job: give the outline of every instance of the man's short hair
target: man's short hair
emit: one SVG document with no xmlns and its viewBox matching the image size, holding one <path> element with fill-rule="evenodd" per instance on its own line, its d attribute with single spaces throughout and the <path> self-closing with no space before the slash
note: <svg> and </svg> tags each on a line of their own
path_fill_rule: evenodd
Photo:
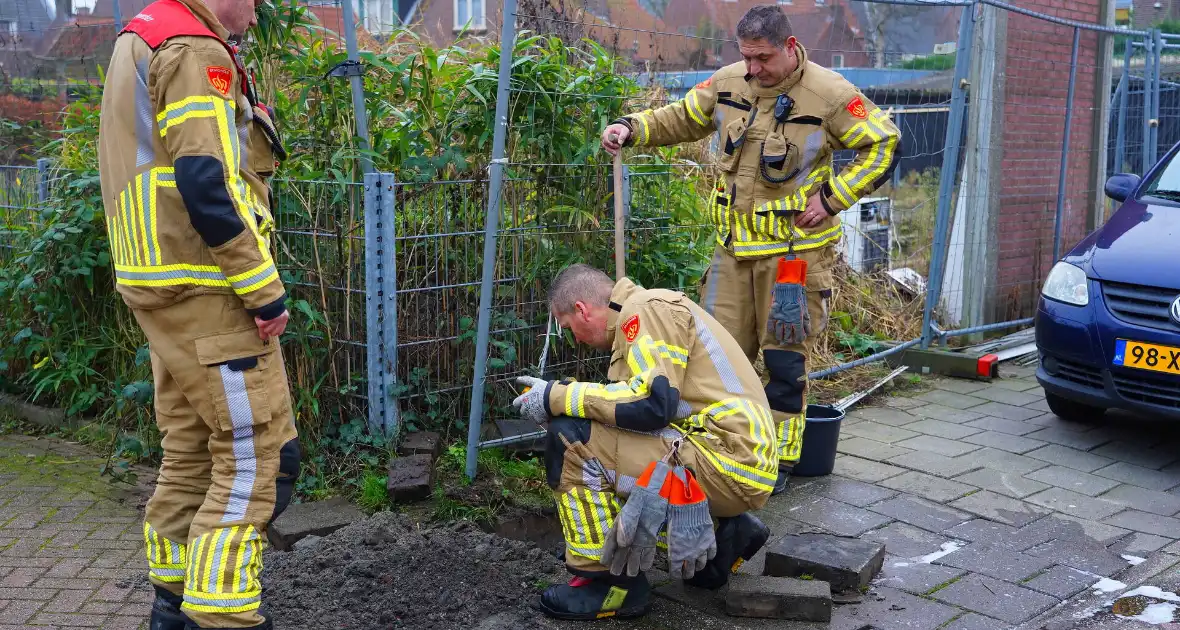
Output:
<svg viewBox="0 0 1180 630">
<path fill-rule="evenodd" d="M 576 301 L 605 306 L 609 303 L 611 292 L 615 283 L 607 274 L 589 265 L 578 263 L 569 266 L 559 272 L 552 282 L 548 294 L 549 307 L 554 313 L 565 314 L 574 311 Z"/>
<path fill-rule="evenodd" d="M 738 23 L 736 29 L 736 33 L 739 40 L 749 40 L 764 39 L 780 48 L 784 47 L 786 40 L 793 34 L 788 18 L 778 5 L 757 5 L 748 10 Z"/>
</svg>

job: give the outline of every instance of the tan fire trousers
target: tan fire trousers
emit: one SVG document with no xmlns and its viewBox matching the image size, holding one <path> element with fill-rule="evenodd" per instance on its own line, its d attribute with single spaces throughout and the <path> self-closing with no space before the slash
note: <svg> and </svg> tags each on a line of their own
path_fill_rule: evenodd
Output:
<svg viewBox="0 0 1180 630">
<path fill-rule="evenodd" d="M 812 333 L 800 344 L 783 345 L 766 329 L 777 275 L 778 256 L 756 259 L 737 259 L 725 248 L 718 246 L 702 282 L 700 305 L 734 336 L 750 361 L 755 364 L 760 349 L 769 380 L 765 388 L 768 400 L 777 425 L 780 467 L 793 466 L 800 459 L 805 423 L 809 373 L 814 349 L 827 327 L 829 318 L 828 306 L 834 282 L 832 272 L 836 259 L 836 249 L 832 246 L 797 253 L 798 258 L 807 261 L 806 294 Z"/>
<path fill-rule="evenodd" d="M 254 322 L 235 295 L 199 295 L 163 309 L 133 312 L 149 341 L 154 380 L 156 420 L 162 436 L 163 460 L 155 491 L 147 506 L 143 528 L 151 582 L 184 598 L 181 610 L 202 628 L 237 628 L 257 626 L 265 621 L 260 614 L 262 552 L 268 524 L 287 506 L 299 466 L 299 449 L 285 370 L 277 337 L 263 341 Z"/>
<path fill-rule="evenodd" d="M 566 544 L 566 565 L 573 574 L 591 577 L 609 571 L 601 562 L 604 540 L 621 508 L 620 499 L 625 499 L 648 464 L 665 456 L 673 443 L 682 434 L 671 427 L 655 433 L 639 433 L 592 421 L 562 416 L 551 421 L 546 452 L 547 477 L 554 494 Z M 770 493 L 742 485 L 720 473 L 692 441 L 684 440 L 678 449 L 676 462 L 691 469 L 707 498 L 710 513 L 715 519 L 735 516 L 764 506 Z"/>
</svg>

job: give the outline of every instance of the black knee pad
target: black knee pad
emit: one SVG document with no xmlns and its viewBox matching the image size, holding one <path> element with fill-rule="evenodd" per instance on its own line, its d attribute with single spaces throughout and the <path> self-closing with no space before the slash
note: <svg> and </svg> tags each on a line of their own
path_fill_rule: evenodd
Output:
<svg viewBox="0 0 1180 630">
<path fill-rule="evenodd" d="M 802 411 L 806 371 L 805 357 L 798 352 L 766 349 L 763 354 L 765 363 L 770 375 L 769 381 L 765 389 L 769 404 L 772 410 L 795 414 Z"/>
<path fill-rule="evenodd" d="M 564 463 L 564 458 L 566 447 L 559 436 L 563 437 L 570 443 L 579 442 L 586 443 L 590 440 L 591 426 L 591 421 L 586 419 L 574 418 L 566 416 L 560 416 L 550 420 L 546 441 L 545 461 L 547 481 L 548 485 L 554 489 L 558 487 Z"/>
<path fill-rule="evenodd" d="M 284 511 L 290 502 L 300 470 L 301 452 L 298 437 L 289 441 L 282 446 L 279 453 L 279 470 L 276 479 L 276 499 L 273 513 L 271 518 L 271 522 Z"/>
</svg>

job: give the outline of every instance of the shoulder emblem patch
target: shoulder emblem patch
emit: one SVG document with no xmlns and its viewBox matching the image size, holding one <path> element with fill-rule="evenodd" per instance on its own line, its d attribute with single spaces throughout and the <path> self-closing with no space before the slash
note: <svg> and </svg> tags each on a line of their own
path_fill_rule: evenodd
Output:
<svg viewBox="0 0 1180 630">
<path fill-rule="evenodd" d="M 850 101 L 846 107 L 849 112 L 856 118 L 863 119 L 867 117 L 867 110 L 861 98 L 857 96 Z"/>
<path fill-rule="evenodd" d="M 711 84 L 711 77 L 699 83 L 693 89 L 703 89 L 709 87 Z"/>
<path fill-rule="evenodd" d="M 638 335 L 640 328 L 640 322 L 639 317 L 636 313 L 626 320 L 621 327 L 625 337 L 628 342 L 633 342 Z"/>
<path fill-rule="evenodd" d="M 210 66 L 206 68 L 207 76 L 212 86 L 223 95 L 228 96 L 232 82 L 232 73 L 228 68 L 220 66 Z"/>
</svg>

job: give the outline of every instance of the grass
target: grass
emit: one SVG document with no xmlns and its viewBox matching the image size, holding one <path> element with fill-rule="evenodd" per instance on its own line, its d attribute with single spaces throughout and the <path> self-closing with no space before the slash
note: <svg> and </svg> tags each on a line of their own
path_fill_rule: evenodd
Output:
<svg viewBox="0 0 1180 630">
<path fill-rule="evenodd" d="M 436 464 L 436 480 L 430 517 L 434 521 L 468 520 L 483 524 L 493 523 L 499 517 L 511 512 L 539 513 L 553 508 L 552 492 L 545 482 L 545 473 L 542 461 L 536 457 L 526 457 L 512 454 L 502 449 L 489 449 L 480 451 L 477 458 L 478 473 L 473 483 L 465 475 L 466 453 L 464 444 L 455 444 L 446 449 Z"/>
<path fill-rule="evenodd" d="M 1019 584 L 1024 584 L 1032 581 L 1048 572 L 1047 570 L 1041 570 L 1018 581 Z"/>
<path fill-rule="evenodd" d="M 962 576 L 960 576 L 948 580 L 936 586 L 930 590 L 925 593 L 926 596 L 930 596 L 939 591 L 946 588 L 960 580 Z"/>
</svg>

